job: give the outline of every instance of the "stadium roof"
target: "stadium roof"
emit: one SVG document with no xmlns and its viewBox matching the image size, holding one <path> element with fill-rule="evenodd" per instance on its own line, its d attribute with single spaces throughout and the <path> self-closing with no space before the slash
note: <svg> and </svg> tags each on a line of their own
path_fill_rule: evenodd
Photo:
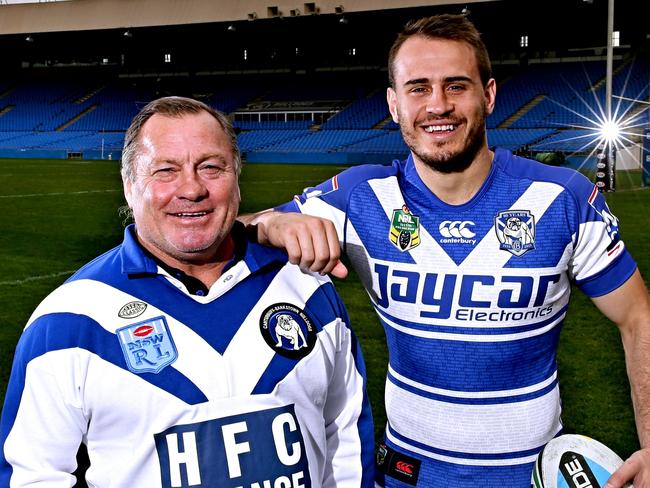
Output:
<svg viewBox="0 0 650 488">
<path fill-rule="evenodd" d="M 385 67 L 387 52 L 396 34 L 408 20 L 437 13 L 460 13 L 464 9 L 482 34 L 495 64 L 527 64 L 529 59 L 539 62 L 603 57 L 606 40 L 607 0 L 546 0 L 542 2 L 515 0 L 486 0 L 481 2 L 422 0 L 319 0 L 312 2 L 285 0 L 70 0 L 25 4 L 0 4 L 0 49 L 4 54 L 4 69 L 40 67 L 112 66 L 127 70 L 192 73 L 217 70 L 280 69 L 306 70 L 343 64 L 351 69 Z M 620 30 L 621 47 L 614 52 L 620 56 L 650 48 L 650 1 L 616 0 L 614 30 Z M 530 41 L 525 48 L 519 44 L 524 36 Z M 354 52 L 353 58 L 346 57 L 349 50 Z"/>
<path fill-rule="evenodd" d="M 193 0 L 82 0 L 27 2 L 19 0 L 6 0 L 0 3 L 0 33 L 5 34 L 72 31 L 188 24 L 274 18 L 348 12 L 377 11 L 391 9 L 497 1 L 493 0 L 388 0 L 318 0 L 314 1 L 276 0 L 237 0 L 231 1 Z"/>
</svg>

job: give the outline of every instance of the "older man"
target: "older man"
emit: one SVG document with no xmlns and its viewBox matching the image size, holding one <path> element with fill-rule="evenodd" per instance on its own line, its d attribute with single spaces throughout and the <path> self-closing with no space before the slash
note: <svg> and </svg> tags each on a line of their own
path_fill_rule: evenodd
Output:
<svg viewBox="0 0 650 488">
<path fill-rule="evenodd" d="M 31 317 L 17 347 L 2 417 L 2 458 L 0 486 L 73 486 L 79 444 L 86 444 L 91 464 L 86 474 L 88 485 L 130 487 L 364 487 L 372 485 L 372 421 L 365 391 L 365 369 L 358 345 L 349 327 L 346 311 L 328 279 L 301 273 L 282 253 L 247 241 L 235 219 L 239 204 L 240 155 L 232 128 L 225 116 L 194 100 L 172 97 L 153 101 L 137 115 L 126 135 L 122 170 L 124 192 L 136 224 L 127 227 L 123 243 L 85 266 L 42 302 Z"/>
</svg>

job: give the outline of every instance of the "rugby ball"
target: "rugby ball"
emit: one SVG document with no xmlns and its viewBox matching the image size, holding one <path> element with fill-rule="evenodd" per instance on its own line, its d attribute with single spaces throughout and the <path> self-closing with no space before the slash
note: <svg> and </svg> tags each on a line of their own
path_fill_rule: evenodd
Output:
<svg viewBox="0 0 650 488">
<path fill-rule="evenodd" d="M 602 488 L 614 471 L 623 464 L 623 460 L 610 449 L 601 443 L 586 436 L 567 434 L 553 439 L 544 447 L 537 457 L 531 478 L 531 488 Z M 633 488 L 631 484 L 625 484 L 626 488 Z"/>
</svg>

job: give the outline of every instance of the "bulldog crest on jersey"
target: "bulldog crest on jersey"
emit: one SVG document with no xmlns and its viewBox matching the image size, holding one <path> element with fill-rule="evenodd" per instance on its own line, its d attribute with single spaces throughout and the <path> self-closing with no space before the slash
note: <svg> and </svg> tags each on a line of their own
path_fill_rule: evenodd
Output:
<svg viewBox="0 0 650 488">
<path fill-rule="evenodd" d="M 260 330 L 267 344 L 277 353 L 285 357 L 293 359 L 300 359 L 308 355 L 314 347 L 316 340 L 316 330 L 311 320 L 302 309 L 288 303 L 277 303 L 267 308 L 262 314 L 260 321 Z"/>
<path fill-rule="evenodd" d="M 405 252 L 419 245 L 420 243 L 419 229 L 420 223 L 420 218 L 412 214 L 406 205 L 403 205 L 401 209 L 395 209 L 392 214 L 390 231 L 389 232 L 389 239 L 400 251 Z"/>
<path fill-rule="evenodd" d="M 529 210 L 508 210 L 499 212 L 495 218 L 495 229 L 500 245 L 500 250 L 505 250 L 518 257 L 535 248 L 535 219 Z"/>
<path fill-rule="evenodd" d="M 129 370 L 134 373 L 158 373 L 164 368 L 174 362 L 178 356 L 177 350 L 164 317 L 156 318 L 130 325 L 116 330 L 116 334 L 118 338 Z"/>
</svg>

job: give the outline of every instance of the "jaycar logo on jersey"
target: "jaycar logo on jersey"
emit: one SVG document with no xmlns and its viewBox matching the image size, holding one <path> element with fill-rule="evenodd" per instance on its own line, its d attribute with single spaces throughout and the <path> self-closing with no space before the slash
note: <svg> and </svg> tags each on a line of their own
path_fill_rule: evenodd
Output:
<svg viewBox="0 0 650 488">
<path fill-rule="evenodd" d="M 205 488 L 312 488 L 308 462 L 300 426 L 293 405 L 285 406 L 247 413 L 191 424 L 175 426 L 153 436 L 160 463 L 162 487 L 169 488 L 199 486 Z"/>
<path fill-rule="evenodd" d="M 421 272 L 417 267 L 399 266 L 389 266 L 375 262 L 375 299 L 378 306 L 388 310 L 391 303 L 415 304 L 420 317 L 428 319 L 434 319 L 499 323 L 535 320 L 552 315 L 556 286 L 562 286 L 562 277 L 561 273 L 521 275 L 513 274 L 496 275 L 428 273 Z"/>
<path fill-rule="evenodd" d="M 401 209 L 395 209 L 392 214 L 390 231 L 389 232 L 389 239 L 400 251 L 405 252 L 419 245 L 420 243 L 419 228 L 420 218 L 412 214 L 406 205 L 403 205 Z"/>
<path fill-rule="evenodd" d="M 164 368 L 174 362 L 178 356 L 177 350 L 164 317 L 156 318 L 130 325 L 116 330 L 116 334 L 118 338 L 129 370 L 135 373 L 158 373 Z"/>
<path fill-rule="evenodd" d="M 535 248 L 535 219 L 529 210 L 508 210 L 499 212 L 495 218 L 495 229 L 498 239 L 501 244 L 499 249 L 508 251 L 518 257 Z"/>
<path fill-rule="evenodd" d="M 260 330 L 266 342 L 274 351 L 283 356 L 293 359 L 300 359 L 308 355 L 314 347 L 316 340 L 316 330 L 311 320 L 304 311 L 289 303 L 277 303 L 264 310 L 260 319 Z"/>
</svg>

